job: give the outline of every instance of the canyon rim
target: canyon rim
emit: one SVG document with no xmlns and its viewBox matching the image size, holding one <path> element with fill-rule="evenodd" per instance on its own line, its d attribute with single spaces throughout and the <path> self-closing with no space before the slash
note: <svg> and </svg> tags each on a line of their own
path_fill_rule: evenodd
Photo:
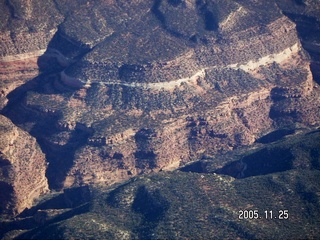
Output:
<svg viewBox="0 0 320 240">
<path fill-rule="evenodd" d="M 40 196 L 45 197 L 48 191 L 63 191 L 71 206 L 76 205 L 67 192 L 77 191 L 87 196 L 87 186 L 101 186 L 108 187 L 141 177 L 169 171 L 173 173 L 191 163 L 199 164 L 199 159 L 210 161 L 211 172 L 227 174 L 234 178 L 248 176 L 250 159 L 246 153 L 262 146 L 270 134 L 284 132 L 285 138 L 296 139 L 299 134 L 318 131 L 320 115 L 320 82 L 319 59 L 320 3 L 314 0 L 296 1 L 206 0 L 102 1 L 37 1 L 3 1 L 1 3 L 0 67 L 1 95 L 1 137 L 0 174 L 1 197 L 0 213 L 17 215 L 32 209 L 32 202 Z M 142 194 L 153 201 L 157 193 L 137 188 L 137 195 Z M 309 165 L 298 157 L 289 170 Z M 316 145 L 305 154 L 319 161 Z M 240 160 L 235 157 L 225 158 L 231 154 L 236 153 L 245 160 L 232 165 L 233 161 Z M 137 213 L 144 214 L 143 210 L 133 205 L 132 209 Z M 317 166 L 311 164 L 310 168 L 318 172 Z M 166 200 L 158 200 L 162 204 L 166 205 Z"/>
</svg>

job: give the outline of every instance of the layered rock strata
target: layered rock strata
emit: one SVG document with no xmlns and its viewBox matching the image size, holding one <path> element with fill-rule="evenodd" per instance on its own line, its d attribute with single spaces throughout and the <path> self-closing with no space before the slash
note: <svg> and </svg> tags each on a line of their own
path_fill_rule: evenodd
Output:
<svg viewBox="0 0 320 240">
<path fill-rule="evenodd" d="M 312 76 L 309 57 L 300 43 L 295 24 L 283 14 L 275 2 L 239 1 L 157 1 L 83 2 L 77 5 L 77 1 L 55 1 L 61 14 L 69 16 L 60 26 L 49 45 L 48 50 L 38 61 L 45 74 L 38 77 L 38 85 L 25 92 L 21 101 L 11 108 L 4 111 L 6 115 L 38 139 L 50 162 L 47 175 L 52 188 L 60 188 L 90 183 L 103 182 L 109 184 L 127 179 L 135 175 L 155 171 L 174 169 L 201 156 L 232 150 L 244 145 L 249 145 L 264 134 L 280 127 L 315 126 L 319 124 L 319 89 Z"/>
<path fill-rule="evenodd" d="M 7 104 L 7 95 L 12 91 L 38 75 L 39 69 L 37 62 L 39 57 L 45 52 L 49 42 L 57 30 L 57 26 L 63 19 L 51 1 L 47 2 L 37 1 L 3 1 L 0 2 L 1 15 L 0 26 L 0 110 Z"/>
<path fill-rule="evenodd" d="M 25 209 L 31 207 L 34 202 L 32 201 L 48 191 L 48 185 L 47 178 L 45 177 L 47 165 L 46 162 L 45 157 L 35 139 L 26 132 L 18 128 L 8 119 L 0 114 L 0 132 L 1 136 L 0 147 L 0 213 L 15 214 L 19 213 Z"/>
</svg>

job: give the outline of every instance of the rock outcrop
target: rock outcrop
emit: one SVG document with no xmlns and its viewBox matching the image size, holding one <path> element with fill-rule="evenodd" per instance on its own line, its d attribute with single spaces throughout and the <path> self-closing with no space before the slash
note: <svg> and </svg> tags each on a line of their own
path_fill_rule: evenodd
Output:
<svg viewBox="0 0 320 240">
<path fill-rule="evenodd" d="M 313 127 L 319 125 L 319 89 L 310 69 L 310 59 L 298 36 L 296 24 L 281 11 L 281 4 L 271 1 L 267 3 L 254 1 L 168 1 L 162 0 L 136 2 L 114 1 L 81 2 L 75 1 L 54 1 L 61 16 L 68 16 L 60 25 L 49 44 L 46 53 L 37 60 L 43 74 L 37 78 L 35 85 L 22 93 L 18 102 L 13 99 L 3 112 L 14 122 L 37 138 L 50 163 L 47 174 L 51 188 L 58 189 L 82 184 L 103 182 L 110 184 L 128 179 L 135 175 L 156 171 L 173 169 L 207 155 L 221 153 L 252 144 L 256 139 L 278 128 Z"/>
<path fill-rule="evenodd" d="M 0 114 L 0 135 L 1 133 L 0 147 L 0 214 L 16 214 L 32 206 L 33 200 L 37 198 L 48 191 L 48 183 L 45 175 L 47 166 L 45 157 L 35 139 L 26 132 L 18 128 L 8 119 Z"/>
<path fill-rule="evenodd" d="M 29 80 L 35 77 L 39 74 L 39 68 L 37 62 L 39 57 L 45 52 L 48 45 L 57 30 L 57 25 L 64 19 L 55 7 L 53 2 L 49 1 L 45 2 L 41 1 L 20 1 L 12 0 L 4 1 L 0 2 L 1 15 L 0 26 L 0 110 L 7 104 L 7 96 L 11 91 L 24 84 Z"/>
<path fill-rule="evenodd" d="M 315 0 L 279 0 L 275 1 L 239 0 L 85 0 L 0 0 L 0 235 L 6 239 L 107 238 L 118 239 L 186 238 L 209 239 L 213 237 L 230 238 L 319 238 L 319 186 L 320 155 L 319 151 L 320 107 L 320 3 Z M 250 214 L 259 209 L 260 219 L 239 219 L 240 209 Z M 271 219 L 270 211 L 277 219 Z"/>
</svg>

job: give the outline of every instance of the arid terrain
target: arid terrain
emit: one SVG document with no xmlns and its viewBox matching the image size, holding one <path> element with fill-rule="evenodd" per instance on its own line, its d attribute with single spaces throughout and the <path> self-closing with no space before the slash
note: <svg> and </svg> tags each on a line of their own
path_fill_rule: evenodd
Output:
<svg viewBox="0 0 320 240">
<path fill-rule="evenodd" d="M 316 227 L 319 222 L 320 186 L 319 182 L 320 160 L 319 132 L 320 120 L 320 2 L 316 0 L 287 0 L 267 1 L 241 0 L 191 0 L 77 1 L 1 0 L 0 5 L 0 137 L 0 235 L 3 239 L 28 238 L 167 239 L 189 238 L 193 239 L 224 238 L 319 238 L 320 232 Z M 263 217 L 264 211 L 289 210 L 290 220 L 249 219 L 240 220 L 237 215 L 241 209 L 259 209 Z"/>
</svg>

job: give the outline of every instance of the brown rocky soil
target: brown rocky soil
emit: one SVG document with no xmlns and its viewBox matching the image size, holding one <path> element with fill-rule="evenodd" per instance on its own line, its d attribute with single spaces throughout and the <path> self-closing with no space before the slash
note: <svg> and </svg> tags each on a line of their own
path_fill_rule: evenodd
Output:
<svg viewBox="0 0 320 240">
<path fill-rule="evenodd" d="M 2 17 L 0 53 L 1 102 L 2 114 L 9 118 L 20 128 L 28 132 L 37 139 L 49 165 L 46 174 L 51 189 L 59 189 L 91 183 L 104 183 L 108 185 L 126 180 L 136 175 L 164 170 L 172 170 L 203 157 L 232 150 L 252 144 L 263 135 L 281 128 L 313 128 L 319 125 L 320 113 L 319 82 L 315 81 L 315 70 L 309 68 L 318 64 L 306 51 L 300 33 L 294 20 L 281 11 L 282 2 L 234 1 L 108 1 L 85 2 L 56 0 L 47 2 L 33 1 L 23 4 L 16 1 L 0 2 L 5 13 Z M 303 13 L 315 16 L 308 0 Z M 39 68 L 42 73 L 26 84 L 25 82 L 38 74 Z M 295 8 L 284 11 L 301 11 Z M 316 46 L 312 40 L 311 48 Z"/>
<path fill-rule="evenodd" d="M 0 131 L 1 135 L 0 148 L 0 184 L 1 188 L 0 195 L 0 214 L 16 214 L 33 205 L 33 201 L 42 194 L 48 192 L 48 184 L 47 179 L 45 176 L 47 165 L 45 157 L 35 139 L 26 132 L 18 128 L 7 118 L 1 115 L 0 118 Z"/>
</svg>

